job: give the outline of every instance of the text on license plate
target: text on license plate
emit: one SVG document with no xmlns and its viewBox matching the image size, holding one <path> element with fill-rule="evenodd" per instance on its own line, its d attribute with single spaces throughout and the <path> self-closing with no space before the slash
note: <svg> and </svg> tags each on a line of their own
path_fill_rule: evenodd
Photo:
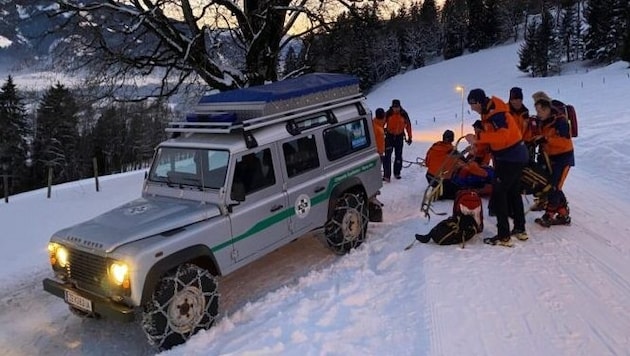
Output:
<svg viewBox="0 0 630 356">
<path fill-rule="evenodd" d="M 92 312 L 92 302 L 88 299 L 81 296 L 73 292 L 66 290 L 65 291 L 65 301 L 69 304 L 83 310 Z"/>
</svg>

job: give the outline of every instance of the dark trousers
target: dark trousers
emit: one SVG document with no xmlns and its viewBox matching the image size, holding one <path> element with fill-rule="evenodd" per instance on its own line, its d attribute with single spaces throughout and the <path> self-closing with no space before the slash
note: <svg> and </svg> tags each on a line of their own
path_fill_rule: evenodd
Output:
<svg viewBox="0 0 630 356">
<path fill-rule="evenodd" d="M 563 162 L 551 162 L 552 168 L 551 183 L 553 188 L 548 197 L 548 212 L 551 213 L 559 212 L 559 210 L 563 208 L 566 209 L 568 205 L 567 200 L 562 188 L 570 167 L 569 165 Z"/>
<path fill-rule="evenodd" d="M 385 155 L 383 161 L 384 173 L 384 177 L 389 178 L 391 177 L 391 163 L 392 153 L 394 154 L 393 169 L 394 176 L 399 176 L 401 172 L 403 159 L 402 157 L 403 149 L 404 138 L 404 134 L 397 135 L 387 134 L 386 137 L 386 146 Z"/>
<path fill-rule="evenodd" d="M 391 176 L 391 159 L 393 148 L 393 147 L 386 146 L 385 151 L 383 156 L 381 156 L 381 160 L 383 169 L 383 177 L 390 178 Z"/>
<path fill-rule="evenodd" d="M 499 238 L 510 237 L 509 217 L 510 209 L 513 216 L 515 229 L 525 230 L 525 221 L 523 204 L 521 196 L 521 188 L 520 181 L 524 164 L 520 163 L 499 161 L 495 163 L 495 178 L 493 182 L 493 189 L 491 197 L 492 207 L 497 219 L 497 234 Z"/>
</svg>

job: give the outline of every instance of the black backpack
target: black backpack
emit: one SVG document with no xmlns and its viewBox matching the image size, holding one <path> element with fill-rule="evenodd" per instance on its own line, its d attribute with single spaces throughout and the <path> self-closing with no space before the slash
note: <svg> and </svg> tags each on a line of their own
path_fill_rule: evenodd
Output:
<svg viewBox="0 0 630 356">
<path fill-rule="evenodd" d="M 426 243 L 433 239 L 434 242 L 440 245 L 449 245 L 463 243 L 471 239 L 477 232 L 477 224 L 474 217 L 471 215 L 465 215 L 457 214 L 446 219 L 440 222 L 425 235 L 416 234 L 416 239 L 421 242 Z"/>
</svg>

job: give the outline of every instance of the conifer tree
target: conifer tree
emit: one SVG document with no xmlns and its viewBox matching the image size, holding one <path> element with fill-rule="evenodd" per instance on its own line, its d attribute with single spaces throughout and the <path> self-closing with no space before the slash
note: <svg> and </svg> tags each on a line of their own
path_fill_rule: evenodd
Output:
<svg viewBox="0 0 630 356">
<path fill-rule="evenodd" d="M 526 16 L 526 2 L 519 0 L 504 0 L 499 2 L 499 15 L 501 19 L 502 29 L 500 37 L 501 40 L 506 40 L 511 36 L 515 42 L 519 39 L 519 29 L 525 22 Z"/>
<path fill-rule="evenodd" d="M 45 186 L 48 168 L 53 167 L 53 183 L 70 181 L 79 178 L 80 167 L 77 163 L 77 147 L 79 139 L 78 124 L 78 109 L 75 99 L 69 90 L 64 85 L 57 83 L 46 91 L 38 107 L 36 117 L 37 122 L 34 141 L 35 175 L 39 186 Z"/>
<path fill-rule="evenodd" d="M 422 4 L 419 14 L 420 36 L 420 45 L 424 53 L 423 58 L 432 58 L 438 56 L 441 51 L 440 47 L 441 39 L 441 30 L 438 19 L 438 11 L 436 3 L 434 0 L 425 0 Z"/>
<path fill-rule="evenodd" d="M 471 52 L 475 52 L 486 47 L 487 42 L 486 35 L 484 28 L 486 21 L 483 0 L 467 0 L 468 8 L 468 47 Z"/>
<path fill-rule="evenodd" d="M 483 48 L 487 48 L 491 46 L 496 44 L 500 39 L 501 35 L 502 23 L 501 9 L 498 0 L 484 0 L 483 17 L 483 27 L 484 39 Z"/>
<path fill-rule="evenodd" d="M 98 120 L 91 133 L 93 145 L 93 153 L 97 160 L 100 171 L 104 174 L 124 171 L 125 163 L 123 160 L 125 146 L 124 144 L 128 134 L 125 111 L 122 107 L 130 104 L 114 104 L 107 107 Z"/>
<path fill-rule="evenodd" d="M 537 47 L 537 37 L 536 39 L 538 25 L 534 22 L 530 22 L 527 28 L 526 37 L 525 42 L 521 46 L 519 50 L 519 60 L 518 69 L 525 73 L 529 73 L 534 77 L 534 70 L 536 62 L 536 56 L 539 50 Z"/>
<path fill-rule="evenodd" d="M 444 45 L 443 54 L 445 59 L 448 59 L 462 55 L 466 45 L 467 31 L 467 11 L 466 0 L 446 0 L 443 7 L 441 20 L 443 25 L 444 33 Z"/>
<path fill-rule="evenodd" d="M 30 129 L 27 121 L 26 108 L 14 82 L 12 77 L 8 76 L 7 80 L 0 88 L 0 159 L 7 169 L 6 173 L 12 176 L 9 192 L 25 190 L 28 182 L 27 176 L 27 165 L 29 157 L 29 152 L 28 141 L 30 138 Z"/>
<path fill-rule="evenodd" d="M 562 6 L 560 26 L 558 30 L 558 34 L 563 52 L 563 55 L 568 63 L 578 59 L 577 56 L 580 46 L 578 34 L 580 30 L 580 24 L 577 9 L 577 4 L 575 0 L 564 0 Z"/>
<path fill-rule="evenodd" d="M 540 24 L 533 22 L 528 26 L 526 42 L 524 43 L 519 52 L 520 61 L 518 68 L 522 71 L 531 73 L 532 76 L 539 77 L 544 77 L 560 72 L 560 51 L 558 37 L 554 25 L 554 21 L 550 11 L 545 8 L 543 11 Z"/>
<path fill-rule="evenodd" d="M 628 4 L 625 13 L 625 19 L 626 27 L 621 49 L 620 58 L 628 63 L 630 68 L 630 4 Z"/>
<path fill-rule="evenodd" d="M 613 23 L 613 12 L 616 2 L 615 0 L 600 0 L 596 1 L 589 1 L 586 11 L 586 19 L 589 27 L 585 39 L 585 58 L 593 60 L 600 63 L 608 63 L 614 58 L 617 52 L 618 41 L 617 41 Z"/>
</svg>

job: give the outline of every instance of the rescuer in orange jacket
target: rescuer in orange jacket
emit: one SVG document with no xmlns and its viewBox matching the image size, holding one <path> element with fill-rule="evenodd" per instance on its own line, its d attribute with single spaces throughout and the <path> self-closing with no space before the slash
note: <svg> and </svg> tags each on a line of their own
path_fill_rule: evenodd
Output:
<svg viewBox="0 0 630 356">
<path fill-rule="evenodd" d="M 548 202 L 545 213 L 538 222 L 545 226 L 556 225 L 569 225 L 571 221 L 569 214 L 568 202 L 562 188 L 571 166 L 575 165 L 573 145 L 570 132 L 568 120 L 564 114 L 552 106 L 551 99 L 545 92 L 537 92 L 532 95 L 534 101 L 538 119 L 540 120 L 540 135 L 533 139 L 540 145 L 540 150 L 548 157 L 551 173 L 551 183 L 553 188 L 548 197 Z"/>
<path fill-rule="evenodd" d="M 383 108 L 376 108 L 375 115 L 373 121 L 373 127 L 374 129 L 377 152 L 380 156 L 383 156 L 385 151 L 385 131 L 384 127 L 385 123 L 385 112 Z"/>
<path fill-rule="evenodd" d="M 435 142 L 427 151 L 425 158 L 425 164 L 427 168 L 426 177 L 428 183 L 434 187 L 438 185 L 439 179 L 442 179 L 443 187 L 442 193 L 437 199 L 454 199 L 458 187 L 452 183 L 451 178 L 455 170 L 460 159 L 460 155 L 454 152 L 455 148 L 453 144 L 454 140 L 454 131 L 447 130 L 443 132 L 442 141 Z"/>
<path fill-rule="evenodd" d="M 387 148 L 385 153 L 384 168 L 384 173 L 383 180 L 389 182 L 391 177 L 391 165 L 386 162 L 391 162 L 392 150 L 394 154 L 393 172 L 396 179 L 400 179 L 403 159 L 403 143 L 406 141 L 409 146 L 412 142 L 412 132 L 411 123 L 407 112 L 401 106 L 400 100 L 394 99 L 391 106 L 386 113 L 386 121 L 385 125 L 386 139 L 385 144 Z"/>
<path fill-rule="evenodd" d="M 520 193 L 520 181 L 523 168 L 528 161 L 528 152 L 522 140 L 522 135 L 515 120 L 509 112 L 508 106 L 500 99 L 496 97 L 488 98 L 482 89 L 472 89 L 467 98 L 472 110 L 480 114 L 482 126 L 478 134 L 467 134 L 467 140 L 476 144 L 489 146 L 492 155 L 495 172 L 495 178 L 493 182 L 491 199 L 493 208 L 497 218 L 497 235 L 491 238 L 483 239 L 486 244 L 512 246 L 511 235 L 521 239 L 526 239 L 524 209 Z M 508 217 L 510 207 L 513 210 L 514 228 L 511 232 Z"/>
</svg>

